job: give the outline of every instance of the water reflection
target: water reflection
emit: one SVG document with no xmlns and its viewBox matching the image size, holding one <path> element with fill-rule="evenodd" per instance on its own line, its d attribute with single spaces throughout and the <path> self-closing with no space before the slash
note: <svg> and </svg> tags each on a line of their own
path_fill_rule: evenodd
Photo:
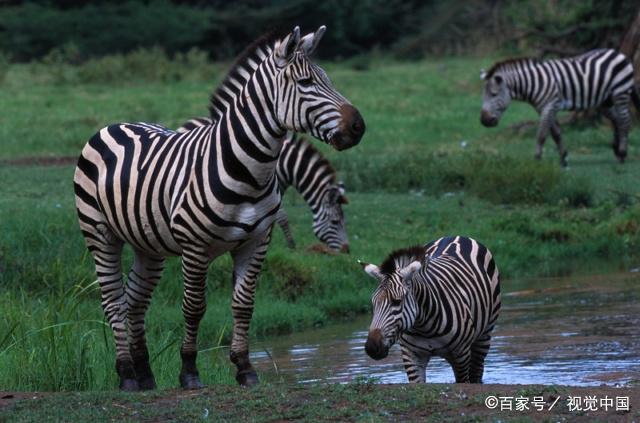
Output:
<svg viewBox="0 0 640 423">
<path fill-rule="evenodd" d="M 553 278 L 503 282 L 503 307 L 486 364 L 484 383 L 556 384 L 569 385 L 623 385 L 640 380 L 640 306 L 638 288 L 640 274 L 628 274 L 582 277 Z M 399 348 L 395 345 L 387 358 L 381 361 L 373 361 L 363 352 L 370 316 L 362 316 L 349 323 L 266 340 L 255 344 L 252 361 L 265 378 L 277 378 L 304 383 L 315 382 L 342 383 L 364 377 L 377 379 L 380 383 L 406 383 L 406 376 L 401 361 Z M 433 357 L 427 369 L 428 382 L 449 383 L 454 381 L 453 373 L 445 360 Z"/>
</svg>

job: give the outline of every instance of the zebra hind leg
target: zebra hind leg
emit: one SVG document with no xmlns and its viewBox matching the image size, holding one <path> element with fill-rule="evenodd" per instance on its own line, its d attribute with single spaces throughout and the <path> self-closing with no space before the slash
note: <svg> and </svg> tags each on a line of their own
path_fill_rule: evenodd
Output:
<svg viewBox="0 0 640 423">
<path fill-rule="evenodd" d="M 602 112 L 605 117 L 610 120 L 612 124 L 614 132 L 614 137 L 611 146 L 616 157 L 618 157 L 618 153 L 620 142 L 620 130 L 619 119 L 616 114 L 615 108 L 612 107 L 602 109 Z"/>
<path fill-rule="evenodd" d="M 482 381 L 484 370 L 484 362 L 489 350 L 491 337 L 488 333 L 482 336 L 473 343 L 471 347 L 471 353 L 470 374 L 469 378 L 471 383 L 482 383 Z"/>
<path fill-rule="evenodd" d="M 631 114 L 629 109 L 630 95 L 628 94 L 624 94 L 614 99 L 614 103 L 616 122 L 614 125 L 618 128 L 617 135 L 617 147 L 614 151 L 620 163 L 624 163 L 627 153 L 628 134 L 630 129 L 631 121 Z"/>
<path fill-rule="evenodd" d="M 248 334 L 254 306 L 255 291 L 257 278 L 260 272 L 268 247 L 271 237 L 271 227 L 265 236 L 247 244 L 232 252 L 232 256 L 234 264 L 234 285 L 232 301 L 233 331 L 230 352 L 230 359 L 237 367 L 236 381 L 243 386 L 251 386 L 258 383 L 258 376 L 249 359 L 249 351 Z"/>
<path fill-rule="evenodd" d="M 288 216 L 286 212 L 282 206 L 281 206 L 276 215 L 276 220 L 283 232 L 287 243 L 288 248 L 295 249 L 296 245 L 292 235 L 291 230 L 289 225 Z"/>
<path fill-rule="evenodd" d="M 130 350 L 139 387 L 144 390 L 156 388 L 155 379 L 150 366 L 145 333 L 145 314 L 151 302 L 153 291 L 161 277 L 164 265 L 164 257 L 152 257 L 138 251 L 134 252 L 134 262 L 129 274 L 126 291 L 128 310 L 128 326 L 130 341 Z"/>
<path fill-rule="evenodd" d="M 200 379 L 196 363 L 197 355 L 197 336 L 200 323 L 206 311 L 206 298 L 205 294 L 206 282 L 206 274 L 209 264 L 209 260 L 205 254 L 194 250 L 184 250 L 182 256 L 182 269 L 184 281 L 184 293 L 182 307 L 185 323 L 185 333 L 181 349 L 182 368 L 178 379 L 183 389 L 199 389 L 204 387 Z"/>
<path fill-rule="evenodd" d="M 446 356 L 445 359 L 448 361 L 452 368 L 454 373 L 456 383 L 469 383 L 470 379 L 469 378 L 470 364 L 471 354 L 468 349 L 461 354 L 459 354 Z"/>
<path fill-rule="evenodd" d="M 116 351 L 116 370 L 120 380 L 119 389 L 126 391 L 139 391 L 139 386 L 136 377 L 134 365 L 130 351 L 127 324 L 128 309 L 127 304 L 121 266 L 121 256 L 123 244 L 103 222 L 96 223 L 95 228 L 90 226 L 81 219 L 81 228 L 90 251 L 94 259 L 99 284 L 101 292 L 101 303 L 106 318 L 113 332 Z"/>
</svg>

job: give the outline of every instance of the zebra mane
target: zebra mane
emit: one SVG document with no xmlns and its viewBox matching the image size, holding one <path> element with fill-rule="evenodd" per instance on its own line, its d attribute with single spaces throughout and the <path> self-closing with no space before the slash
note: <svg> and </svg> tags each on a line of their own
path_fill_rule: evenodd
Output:
<svg viewBox="0 0 640 423">
<path fill-rule="evenodd" d="M 210 95 L 208 110 L 213 121 L 217 121 L 222 114 L 227 109 L 227 105 L 239 94 L 240 90 L 239 83 L 243 86 L 247 79 L 242 74 L 246 72 L 251 73 L 263 60 L 263 56 L 270 54 L 277 40 L 282 39 L 282 34 L 277 31 L 273 30 L 264 34 L 258 38 L 247 47 L 237 56 L 222 82 Z"/>
<path fill-rule="evenodd" d="M 388 275 L 397 270 L 405 267 L 414 261 L 418 261 L 424 264 L 425 262 L 425 247 L 420 245 L 410 247 L 396 250 L 390 253 L 388 257 L 384 260 L 380 266 L 380 271 L 384 274 Z"/>
<path fill-rule="evenodd" d="M 497 71 L 502 69 L 506 67 L 513 67 L 522 64 L 536 64 L 541 63 L 540 59 L 533 57 L 520 57 L 518 58 L 512 58 L 508 59 L 498 62 L 494 63 L 490 69 L 486 73 L 484 79 L 487 80 L 491 78 Z"/>
</svg>

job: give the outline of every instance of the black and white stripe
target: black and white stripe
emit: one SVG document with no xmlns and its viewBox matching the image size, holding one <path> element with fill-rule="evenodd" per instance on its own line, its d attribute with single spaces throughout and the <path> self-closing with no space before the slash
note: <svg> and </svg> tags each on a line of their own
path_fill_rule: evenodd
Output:
<svg viewBox="0 0 640 423">
<path fill-rule="evenodd" d="M 293 186 L 303 197 L 313 213 L 313 231 L 317 238 L 334 251 L 349 252 L 349 245 L 345 225 L 345 220 L 342 205 L 347 203 L 344 184 L 336 181 L 336 172 L 327 159 L 308 141 L 303 137 L 298 137 L 293 133 L 289 133 L 284 141 L 277 167 L 277 177 L 283 194 L 289 186 Z M 282 206 L 277 215 L 276 220 L 283 231 L 289 247 L 295 249 L 295 242 L 292 235 L 286 211 Z M 182 133 L 204 125 L 211 124 L 212 118 L 200 117 L 188 121 L 175 131 Z"/>
<path fill-rule="evenodd" d="M 632 64 L 622 53 L 611 49 L 597 49 L 575 57 L 542 61 L 534 58 L 512 59 L 497 63 L 487 72 L 481 76 L 485 81 L 481 119 L 482 124 L 489 127 L 497 125 L 500 118 L 512 99 L 525 101 L 534 106 L 540 115 L 540 122 L 537 135 L 536 158 L 540 158 L 546 137 L 550 132 L 557 146 L 561 159 L 561 164 L 566 167 L 566 152 L 562 144 L 556 113 L 561 110 L 583 110 L 599 108 L 614 125 L 614 139 L 612 147 L 619 161 L 623 162 L 627 154 L 627 142 L 631 119 L 629 104 L 631 97 L 638 106 L 638 98 L 635 90 Z"/>
<path fill-rule="evenodd" d="M 116 368 L 120 377 L 120 388 L 127 390 L 155 388 L 144 332 L 144 317 L 167 256 L 181 255 L 184 280 L 183 312 L 185 319 L 185 335 L 181 346 L 182 366 L 179 382 L 187 389 L 202 387 L 196 365 L 198 328 L 205 311 L 205 277 L 210 261 L 229 251 L 234 262 L 232 303 L 233 329 L 230 356 L 238 369 L 236 378 L 240 384 L 256 384 L 257 377 L 248 356 L 248 330 L 253 310 L 256 279 L 264 259 L 281 198 L 276 173 L 276 165 L 287 131 L 308 132 L 338 149 L 348 148 L 358 143 L 364 131 L 364 124 L 357 110 L 332 87 L 324 72 L 308 59 L 324 32 L 322 28 L 300 39 L 298 28 L 281 40 L 259 40 L 256 44 L 268 51 L 245 79 L 241 95 L 229 102 L 215 125 L 206 125 L 180 135 L 157 125 L 141 123 L 123 123 L 107 126 L 94 135 L 85 146 L 79 159 L 74 178 L 77 208 L 81 230 L 95 261 L 105 314 L 113 330 L 116 344 Z M 126 242 L 133 247 L 135 259 L 126 286 L 121 275 L 121 251 Z M 246 62 L 255 59 L 250 53 L 240 58 L 223 85 L 231 83 L 233 74 L 246 67 Z"/>
<path fill-rule="evenodd" d="M 454 371 L 456 382 L 481 383 L 484 370 L 484 361 L 490 346 L 491 333 L 497 320 L 501 304 L 499 274 L 491 253 L 484 246 L 472 239 L 463 237 L 445 237 L 421 246 L 394 251 L 379 267 L 371 264 L 363 264 L 364 270 L 380 282 L 372 297 L 373 315 L 365 348 L 368 355 L 375 359 L 385 358 L 391 346 L 399 340 L 404 364 L 410 382 L 426 382 L 426 365 L 432 356 L 441 356 L 449 362 Z"/>
</svg>

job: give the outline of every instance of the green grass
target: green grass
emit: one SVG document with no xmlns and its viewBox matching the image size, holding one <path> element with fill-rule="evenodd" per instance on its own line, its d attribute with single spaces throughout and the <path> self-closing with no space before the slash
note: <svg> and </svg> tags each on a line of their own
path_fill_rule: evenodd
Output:
<svg viewBox="0 0 640 423">
<path fill-rule="evenodd" d="M 555 150 L 549 148 L 542 162 L 533 161 L 534 131 L 514 132 L 508 125 L 536 115 L 528 106 L 514 104 L 498 129 L 488 130 L 479 125 L 480 89 L 478 69 L 491 63 L 486 59 L 442 59 L 412 63 L 373 62 L 367 71 L 357 71 L 340 64 L 325 65 L 336 86 L 360 108 L 367 122 L 367 133 L 359 146 L 341 154 L 320 146 L 335 165 L 347 186 L 350 204 L 345 208 L 352 255 L 328 256 L 307 252 L 304 248 L 316 242 L 311 231 L 311 215 L 301 198 L 291 191 L 284 199 L 299 249 L 293 252 L 286 249 L 282 234 L 277 230 L 259 283 L 251 336 L 255 338 L 328 324 L 368 310 L 374 283 L 363 274 L 355 259 L 379 263 L 391 250 L 453 234 L 472 236 L 491 248 L 504 278 L 606 270 L 614 266 L 637 265 L 640 229 L 637 177 L 640 170 L 637 129 L 632 131 L 629 163 L 619 166 L 608 146 L 612 131 L 605 125 L 565 127 L 565 139 L 570 152 L 570 170 L 560 170 Z M 112 335 L 103 322 L 93 268 L 77 226 L 72 189 L 73 166 L 48 167 L 1 165 L 0 173 L 0 388 L 15 390 L 102 390 L 116 387 Z M 76 156 L 93 132 L 113 121 L 155 121 L 174 128 L 185 120 L 204 113 L 210 88 L 220 79 L 223 65 L 215 64 L 174 81 L 136 79 L 108 82 L 81 82 L 71 69 L 61 69 L 72 76 L 56 77 L 46 74 L 46 68 L 29 65 L 12 65 L 2 87 L 0 123 L 0 160 L 29 156 Z M 147 320 L 152 362 L 160 387 L 176 386 L 179 367 L 178 349 L 182 333 L 180 305 L 182 290 L 178 259 L 171 259 L 156 293 Z M 200 331 L 200 369 L 205 383 L 235 383 L 227 357 L 230 332 L 231 260 L 224 256 L 211 265 L 208 281 L 208 310 Z"/>
<path fill-rule="evenodd" d="M 437 384 L 415 385 L 375 385 L 368 379 L 345 385 L 290 385 L 271 383 L 250 389 L 231 386 L 215 386 L 196 392 L 164 390 L 137 394 L 92 392 L 81 392 L 46 395 L 36 399 L 28 398 L 0 410 L 0 420 L 9 422 L 56 421 L 165 421 L 262 422 L 285 421 L 314 422 L 323 421 L 390 422 L 401 421 L 420 422 L 467 421 L 474 422 L 493 421 L 526 422 L 575 420 L 577 416 L 587 417 L 592 421 L 626 421 L 637 413 L 631 409 L 631 413 L 616 412 L 612 409 L 605 411 L 600 407 L 597 412 L 570 412 L 565 404 L 568 396 L 596 395 L 600 397 L 628 396 L 632 405 L 638 400 L 640 388 L 629 388 L 622 391 L 618 388 L 585 388 L 530 385 L 525 391 L 517 385 L 449 385 Z M 531 401 L 535 397 L 543 397 L 545 411 L 539 411 L 530 404 L 530 408 L 523 411 L 505 411 L 489 409 L 485 405 L 485 399 L 490 395 L 509 398 L 512 403 L 515 396 L 523 396 Z M 549 411 L 550 406 L 559 397 L 558 403 Z"/>
</svg>

